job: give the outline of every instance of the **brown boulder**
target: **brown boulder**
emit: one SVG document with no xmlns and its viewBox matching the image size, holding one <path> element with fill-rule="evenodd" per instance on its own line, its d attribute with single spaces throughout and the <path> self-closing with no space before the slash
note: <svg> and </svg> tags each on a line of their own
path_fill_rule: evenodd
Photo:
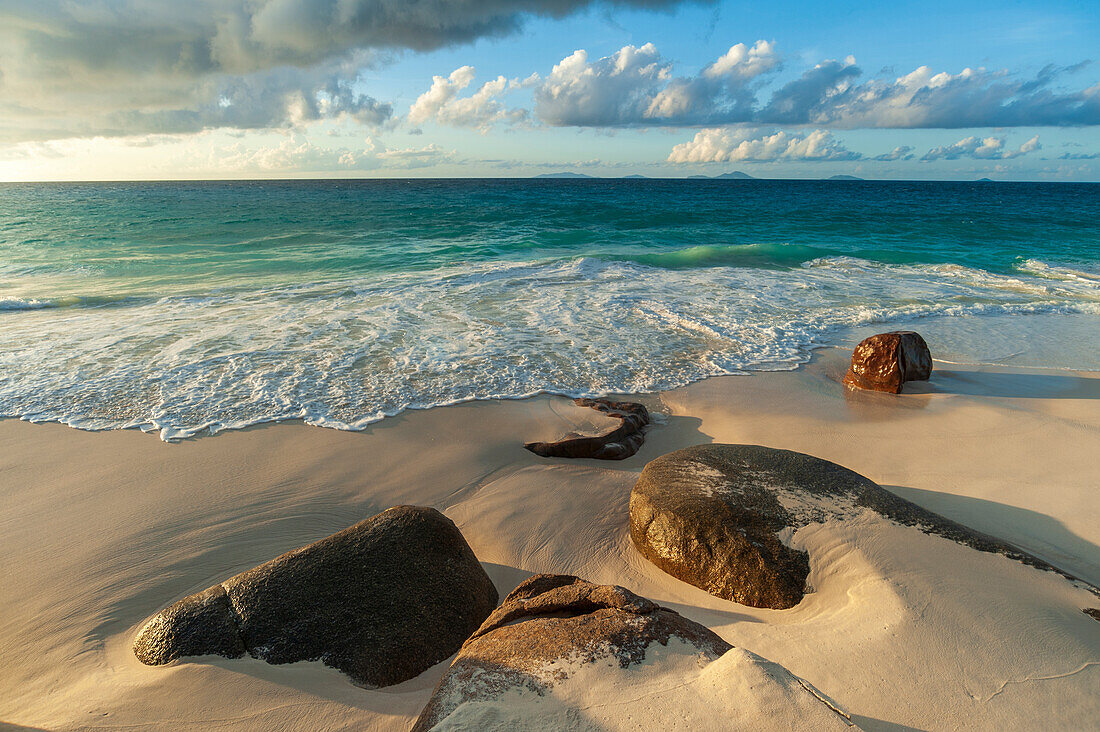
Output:
<svg viewBox="0 0 1100 732">
<path fill-rule="evenodd" d="M 918 333 L 910 331 L 897 331 L 871 336 L 860 342 L 853 351 L 851 363 L 843 382 L 850 387 L 899 394 L 905 381 L 929 380 L 933 368 L 930 352 L 925 341 Z"/>
<path fill-rule="evenodd" d="M 649 414 L 643 405 L 630 402 L 617 402 L 604 399 L 590 399 L 584 398 L 574 400 L 574 404 L 593 408 L 621 421 L 620 426 L 605 434 L 596 436 L 586 436 L 571 434 L 560 440 L 552 442 L 527 442 L 524 447 L 542 457 L 591 458 L 610 460 L 620 460 L 632 456 L 637 452 L 644 440 L 643 428 L 649 424 Z"/>
<path fill-rule="evenodd" d="M 684 448 L 647 463 L 630 496 L 630 527 L 633 544 L 645 557 L 667 573 L 720 597 L 755 607 L 790 608 L 802 600 L 809 569 L 809 555 L 786 544 L 780 537 L 812 523 L 846 519 L 868 508 L 894 522 L 936 534 L 981 551 L 998 553 L 1036 567 L 1065 573 L 1003 541 L 968 528 L 890 493 L 865 477 L 829 461 L 796 452 L 753 445 L 710 444 Z"/>
<path fill-rule="evenodd" d="M 387 686 L 413 677 L 454 653 L 496 606 L 498 592 L 454 523 L 435 509 L 399 505 L 322 540 L 287 553 L 178 602 L 155 615 L 138 634 L 132 650 L 147 665 L 161 665 L 186 656 L 214 654 L 233 658 L 248 654 L 274 664 L 316 659 L 347 674 L 360 685 Z"/>
<path fill-rule="evenodd" d="M 535 575 L 518 586 L 467 641 L 441 680 L 413 728 L 413 732 L 426 732 L 465 705 L 489 704 L 511 691 L 526 690 L 545 698 L 556 684 L 566 681 L 579 667 L 600 666 L 625 669 L 642 663 L 652 643 L 667 647 L 673 638 L 685 642 L 701 664 L 720 657 L 732 647 L 709 629 L 620 587 L 596 585 L 569 575 Z M 498 728 L 511 728 L 502 720 L 497 720 Z"/>
</svg>

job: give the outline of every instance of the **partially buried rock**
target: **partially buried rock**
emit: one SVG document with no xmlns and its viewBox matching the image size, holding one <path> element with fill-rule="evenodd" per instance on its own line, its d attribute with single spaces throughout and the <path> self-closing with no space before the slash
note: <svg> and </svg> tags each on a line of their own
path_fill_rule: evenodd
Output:
<svg viewBox="0 0 1100 732">
<path fill-rule="evenodd" d="M 596 585 L 569 575 L 536 575 L 519 585 L 466 643 L 441 680 L 413 728 L 413 732 L 432 730 L 603 729 L 615 728 L 654 729 L 812 728 L 847 727 L 847 718 L 819 692 L 778 665 L 731 646 L 707 628 L 620 587 Z"/>
<path fill-rule="evenodd" d="M 237 657 L 247 654 L 276 664 L 318 659 L 364 685 L 386 686 L 409 679 L 454 653 L 495 607 L 499 595 L 454 523 L 433 508 L 399 505 L 329 537 L 283 555 L 178 602 L 153 617 L 140 631 L 134 645 L 134 653 L 144 664 L 161 665 L 186 656 L 209 654 Z"/>
<path fill-rule="evenodd" d="M 896 331 L 872 336 L 861 341 L 853 351 L 851 363 L 843 382 L 850 387 L 899 394 L 905 381 L 929 380 L 933 368 L 930 352 L 924 339 L 917 333 L 909 331 Z"/>
<path fill-rule="evenodd" d="M 715 444 L 694 446 L 669 453 L 647 464 L 630 496 L 630 526 L 633 543 L 644 556 L 667 573 L 717 596 L 752 606 L 785 610 L 802 600 L 809 568 L 809 555 L 786 544 L 783 537 L 808 524 L 852 516 L 868 508 L 897 523 L 939 535 L 982 551 L 998 553 L 1039 568 L 1065 573 L 1003 541 L 968 528 L 904 500 L 849 469 L 810 455 L 760 446 Z"/>
<path fill-rule="evenodd" d="M 411 732 L 428 731 L 464 705 L 487 704 L 511 690 L 528 691 L 544 697 L 556 682 L 564 681 L 573 666 L 609 662 L 623 669 L 643 661 L 651 644 L 668 645 L 671 638 L 679 639 L 690 645 L 702 660 L 713 661 L 732 647 L 709 629 L 620 587 L 596 585 L 572 576 L 546 574 L 533 576 L 519 585 L 467 641 L 442 679 Z"/>
<path fill-rule="evenodd" d="M 533 442 L 525 444 L 525 448 L 543 457 L 590 458 L 610 460 L 620 460 L 634 455 L 644 441 L 643 429 L 649 422 L 648 412 L 643 405 L 631 402 L 617 402 L 604 399 L 577 399 L 573 402 L 579 406 L 590 407 L 620 420 L 620 425 L 606 434 L 595 436 L 587 436 L 571 434 L 556 442 Z"/>
</svg>

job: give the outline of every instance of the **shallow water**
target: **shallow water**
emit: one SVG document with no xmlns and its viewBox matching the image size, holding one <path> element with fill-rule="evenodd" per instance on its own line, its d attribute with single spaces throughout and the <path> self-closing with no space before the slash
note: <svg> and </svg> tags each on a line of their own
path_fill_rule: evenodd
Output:
<svg viewBox="0 0 1100 732">
<path fill-rule="evenodd" d="M 1100 334 L 1100 184 L 1063 184 L 645 180 L 451 180 L 65 184 L 0 184 L 0 415 L 64 422 L 86 428 L 136 427 L 159 430 L 165 439 L 285 417 L 352 429 L 403 410 L 476 398 L 520 396 L 545 391 L 576 395 L 661 389 L 720 373 L 795 367 L 817 347 L 900 322 L 923 330 L 938 358 L 1100 370 L 1095 341 Z"/>
</svg>

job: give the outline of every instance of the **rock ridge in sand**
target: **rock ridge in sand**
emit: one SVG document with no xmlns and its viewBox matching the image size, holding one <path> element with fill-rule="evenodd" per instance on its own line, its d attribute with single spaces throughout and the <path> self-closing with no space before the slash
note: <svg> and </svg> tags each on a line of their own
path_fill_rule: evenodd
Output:
<svg viewBox="0 0 1100 732">
<path fill-rule="evenodd" d="M 619 460 L 627 458 L 636 453 L 644 441 L 644 428 L 650 421 L 648 412 L 644 405 L 632 402 L 618 402 L 605 399 L 578 398 L 573 401 L 577 406 L 590 407 L 620 421 L 619 427 L 600 435 L 580 435 L 572 433 L 559 440 L 550 442 L 530 442 L 523 445 L 526 449 L 542 457 L 589 458 L 608 460 Z"/>
<path fill-rule="evenodd" d="M 152 618 L 140 631 L 133 645 L 134 653 L 144 664 L 161 665 L 186 656 L 214 654 L 233 658 L 248 654 L 275 664 L 316 659 L 343 672 L 360 684 L 379 687 L 406 681 L 454 653 L 496 605 L 498 593 L 454 523 L 433 508 L 397 506 L 303 548 L 292 551 L 177 602 Z"/>
</svg>

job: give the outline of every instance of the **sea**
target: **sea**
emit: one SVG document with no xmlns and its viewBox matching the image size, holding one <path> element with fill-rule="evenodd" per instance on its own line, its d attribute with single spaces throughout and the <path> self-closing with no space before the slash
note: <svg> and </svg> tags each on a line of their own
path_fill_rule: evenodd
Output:
<svg viewBox="0 0 1100 732">
<path fill-rule="evenodd" d="M 820 347 L 851 344 L 873 332 L 901 327 L 919 330 L 940 361 L 1100 371 L 1100 184 L 1060 183 L 602 179 L 448 179 L 0 184 L 0 416 L 97 430 L 135 427 L 171 440 L 281 419 L 353 431 L 400 412 L 477 399 L 653 392 L 717 375 L 798 368 Z"/>
</svg>

